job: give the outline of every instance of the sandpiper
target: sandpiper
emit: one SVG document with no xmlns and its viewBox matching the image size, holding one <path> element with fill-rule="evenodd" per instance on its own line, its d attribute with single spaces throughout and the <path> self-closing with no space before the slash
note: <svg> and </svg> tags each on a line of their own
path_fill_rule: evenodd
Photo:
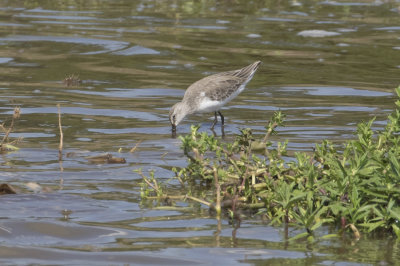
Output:
<svg viewBox="0 0 400 266">
<path fill-rule="evenodd" d="M 176 103 L 170 110 L 169 117 L 172 127 L 172 132 L 176 133 L 176 126 L 183 120 L 185 116 L 196 113 L 214 112 L 215 118 L 211 127 L 212 130 L 217 122 L 217 114 L 220 115 L 222 127 L 224 126 L 224 117 L 220 111 L 223 106 L 234 98 L 245 89 L 246 84 L 250 81 L 260 64 L 260 61 L 257 61 L 241 69 L 219 73 L 206 77 L 194 83 L 188 87 L 181 102 Z"/>
</svg>

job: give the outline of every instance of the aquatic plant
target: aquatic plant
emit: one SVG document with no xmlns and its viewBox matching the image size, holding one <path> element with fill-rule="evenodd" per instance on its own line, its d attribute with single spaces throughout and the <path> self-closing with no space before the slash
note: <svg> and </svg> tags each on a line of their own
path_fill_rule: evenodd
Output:
<svg viewBox="0 0 400 266">
<path fill-rule="evenodd" d="M 14 107 L 14 112 L 11 118 L 11 121 L 10 121 L 7 126 L 7 120 L 0 124 L 0 129 L 4 134 L 0 142 L 0 153 L 4 153 L 5 152 L 18 150 L 18 148 L 14 145 L 17 143 L 22 139 L 20 138 L 11 141 L 9 137 L 10 133 L 15 129 L 15 125 L 16 121 L 20 118 L 20 107 Z"/>
<path fill-rule="evenodd" d="M 272 225 L 292 225 L 305 230 L 292 239 L 305 238 L 313 241 L 315 230 L 324 225 L 333 225 L 340 231 L 351 231 L 356 239 L 361 236 L 361 232 L 372 233 L 379 232 L 388 233 L 400 238 L 400 143 L 400 100 L 396 100 L 396 109 L 388 117 L 387 123 L 383 130 L 379 131 L 372 130 L 373 119 L 358 124 L 354 139 L 335 145 L 327 139 L 316 145 L 313 152 L 296 152 L 293 160 L 285 159 L 287 142 L 272 142 L 269 137 L 276 132 L 276 127 L 283 125 L 285 115 L 276 111 L 267 126 L 265 136 L 259 139 L 255 137 L 250 129 L 243 129 L 231 144 L 204 132 L 198 133 L 199 126 L 192 126 L 191 134 L 180 137 L 184 153 L 188 159 L 188 166 L 179 169 L 173 168 L 175 176 L 183 187 L 184 195 L 177 197 L 175 193 L 174 199 L 192 199 L 205 203 L 219 215 L 224 209 L 233 217 L 237 217 L 238 210 L 250 210 L 269 219 Z M 153 189 L 158 197 L 168 198 L 168 189 L 164 186 L 162 191 L 155 189 L 153 183 L 158 187 L 156 179 L 152 176 L 151 180 L 145 179 L 142 196 L 150 198 Z M 395 91 L 400 99 L 400 85 Z"/>
</svg>

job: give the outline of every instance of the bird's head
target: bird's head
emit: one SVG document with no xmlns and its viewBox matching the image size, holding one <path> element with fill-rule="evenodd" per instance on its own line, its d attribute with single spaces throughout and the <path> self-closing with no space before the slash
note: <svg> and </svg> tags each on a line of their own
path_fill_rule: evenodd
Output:
<svg viewBox="0 0 400 266">
<path fill-rule="evenodd" d="M 183 103 L 181 102 L 179 102 L 172 106 L 172 108 L 170 109 L 169 116 L 170 121 L 171 123 L 173 131 L 179 123 L 183 120 L 187 113 L 186 109 Z"/>
</svg>

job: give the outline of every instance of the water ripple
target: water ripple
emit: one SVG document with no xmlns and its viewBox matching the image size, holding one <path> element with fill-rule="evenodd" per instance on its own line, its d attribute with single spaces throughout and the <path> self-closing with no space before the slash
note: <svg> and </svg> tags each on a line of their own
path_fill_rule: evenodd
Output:
<svg viewBox="0 0 400 266">
<path fill-rule="evenodd" d="M 117 117 L 130 118 L 137 119 L 145 121 L 160 121 L 165 119 L 150 113 L 146 112 L 125 110 L 111 109 L 95 109 L 79 107 L 62 107 L 62 113 L 69 114 L 77 115 L 94 116 L 104 116 Z M 57 108 L 53 107 L 45 107 L 31 108 L 27 107 L 23 109 L 24 114 L 57 114 L 58 112 Z M 14 111 L 7 111 L 6 114 L 12 114 Z"/>
<path fill-rule="evenodd" d="M 103 53 L 107 52 L 114 51 L 126 48 L 129 44 L 128 42 L 109 40 L 100 39 L 88 38 L 69 36 L 50 36 L 28 35 L 14 35 L 12 36 L 4 37 L 0 38 L 0 42 L 33 42 L 37 41 L 48 42 L 56 42 L 71 43 L 76 44 L 89 45 L 102 46 L 105 50 L 100 51 L 81 53 L 84 54 L 94 54 Z"/>
<path fill-rule="evenodd" d="M 351 96 L 372 97 L 384 97 L 394 95 L 391 93 L 384 92 L 378 91 L 364 90 L 351 88 L 347 87 L 281 87 L 282 90 L 287 91 L 303 91 L 306 93 L 304 94 L 319 96 Z"/>
</svg>

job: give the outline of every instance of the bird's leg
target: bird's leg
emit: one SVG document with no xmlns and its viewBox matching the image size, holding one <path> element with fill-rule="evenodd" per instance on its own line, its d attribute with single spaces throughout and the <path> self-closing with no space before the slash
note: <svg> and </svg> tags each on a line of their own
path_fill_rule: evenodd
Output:
<svg viewBox="0 0 400 266">
<path fill-rule="evenodd" d="M 221 137 L 224 138 L 225 136 L 224 126 L 221 126 Z"/>
<path fill-rule="evenodd" d="M 217 112 L 215 112 L 215 118 L 211 127 L 211 129 L 214 129 L 215 124 L 216 126 L 217 120 Z"/>
<path fill-rule="evenodd" d="M 222 126 L 224 126 L 224 117 L 220 111 L 218 111 L 219 116 L 220 114 L 221 122 Z M 216 112 L 215 115 L 216 117 Z"/>
<path fill-rule="evenodd" d="M 218 113 L 221 119 L 221 126 L 223 129 L 224 125 L 224 117 L 220 111 L 217 111 L 214 113 L 215 117 L 215 118 L 211 127 L 211 129 L 214 129 L 214 127 L 218 121 L 217 116 Z"/>
<path fill-rule="evenodd" d="M 210 129 L 213 134 L 214 137 L 217 137 L 217 135 L 213 128 Z"/>
<path fill-rule="evenodd" d="M 223 138 L 225 136 L 224 127 L 224 117 L 220 111 L 218 111 L 219 116 L 220 114 L 221 122 L 221 134 Z"/>
</svg>

